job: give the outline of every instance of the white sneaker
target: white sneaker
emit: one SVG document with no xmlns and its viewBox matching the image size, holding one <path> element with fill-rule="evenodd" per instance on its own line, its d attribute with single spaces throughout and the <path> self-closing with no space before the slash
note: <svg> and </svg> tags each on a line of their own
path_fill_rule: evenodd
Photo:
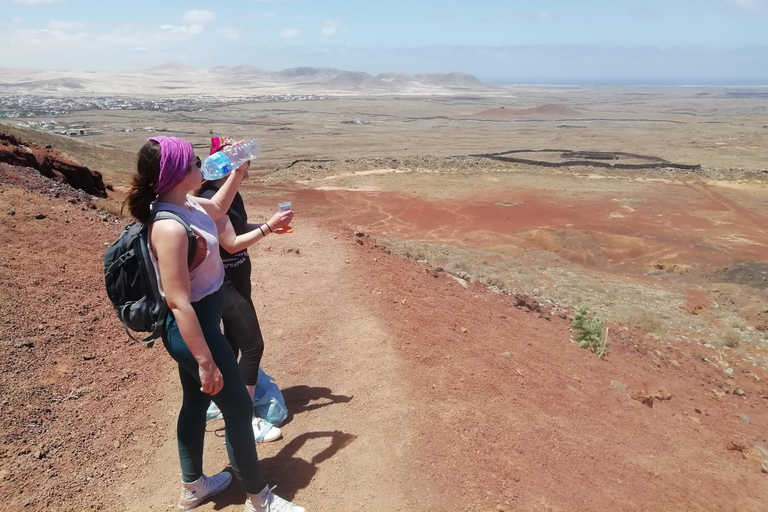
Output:
<svg viewBox="0 0 768 512">
<path fill-rule="evenodd" d="M 204 502 L 207 498 L 219 493 L 228 487 L 232 480 L 232 475 L 227 472 L 222 472 L 208 478 L 204 475 L 194 482 L 190 483 L 182 483 L 182 489 L 178 505 L 178 509 L 185 511 L 191 510 Z"/>
<path fill-rule="evenodd" d="M 270 442 L 279 439 L 282 435 L 281 430 L 275 426 L 263 419 L 256 416 L 252 421 L 255 440 L 257 442 Z"/>
<path fill-rule="evenodd" d="M 266 486 L 259 494 L 249 494 L 244 507 L 243 512 L 306 512 L 306 509 L 287 501 L 272 493 L 273 487 Z"/>
</svg>

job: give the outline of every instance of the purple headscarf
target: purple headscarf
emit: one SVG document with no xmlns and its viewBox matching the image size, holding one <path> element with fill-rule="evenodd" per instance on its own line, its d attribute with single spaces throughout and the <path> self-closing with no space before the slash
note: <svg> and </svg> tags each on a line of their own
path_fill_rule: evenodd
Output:
<svg viewBox="0 0 768 512">
<path fill-rule="evenodd" d="M 166 193 L 183 181 L 190 164 L 194 158 L 194 154 L 192 146 L 188 141 L 174 137 L 158 136 L 147 139 L 156 142 L 160 145 L 161 153 L 160 170 L 157 182 L 154 186 L 154 190 L 158 195 Z"/>
</svg>

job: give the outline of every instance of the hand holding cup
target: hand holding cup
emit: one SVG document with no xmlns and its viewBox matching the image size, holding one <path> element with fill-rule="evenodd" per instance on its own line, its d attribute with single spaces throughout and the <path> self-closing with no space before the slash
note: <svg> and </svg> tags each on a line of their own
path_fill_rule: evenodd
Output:
<svg viewBox="0 0 768 512">
<path fill-rule="evenodd" d="M 268 220 L 268 225 L 273 231 L 288 226 L 293 219 L 294 213 L 292 210 L 286 210 L 277 212 Z"/>
</svg>

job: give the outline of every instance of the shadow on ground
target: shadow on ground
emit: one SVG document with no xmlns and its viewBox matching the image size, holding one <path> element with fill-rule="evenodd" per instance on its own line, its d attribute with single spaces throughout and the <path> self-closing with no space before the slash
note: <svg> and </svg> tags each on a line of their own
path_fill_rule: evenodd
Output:
<svg viewBox="0 0 768 512">
<path fill-rule="evenodd" d="M 284 423 L 289 423 L 292 419 L 294 415 L 314 410 L 337 403 L 349 403 L 353 398 L 353 396 L 337 395 L 333 394 L 331 389 L 323 387 L 315 387 L 302 385 L 285 388 L 281 390 L 289 412 L 289 416 Z"/>
<path fill-rule="evenodd" d="M 338 431 L 328 431 L 326 432 L 311 432 L 300 435 L 292 439 L 276 456 L 261 460 L 261 468 L 270 487 L 276 486 L 275 494 L 287 500 L 292 500 L 298 491 L 308 486 L 317 472 L 317 466 L 333 457 L 339 451 L 352 443 L 358 436 Z M 236 478 L 232 485 L 226 490 L 220 494 L 211 498 L 215 510 L 220 510 L 230 506 L 244 503 L 246 495 L 240 483 Z M 310 440 L 328 438 L 331 444 L 312 457 L 310 462 L 296 456 L 297 452 Z M 235 474 L 230 465 L 225 470 Z"/>
</svg>

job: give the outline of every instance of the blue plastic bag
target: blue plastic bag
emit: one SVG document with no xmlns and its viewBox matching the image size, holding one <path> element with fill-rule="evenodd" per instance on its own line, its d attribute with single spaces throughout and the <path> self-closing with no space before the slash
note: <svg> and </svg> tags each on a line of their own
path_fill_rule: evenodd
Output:
<svg viewBox="0 0 768 512">
<path fill-rule="evenodd" d="M 255 415 L 264 419 L 268 422 L 275 426 L 279 426 L 287 419 L 288 411 L 282 394 L 275 382 L 273 378 L 268 375 L 260 368 L 257 379 L 257 384 L 255 389 L 253 406 Z M 221 412 L 215 404 L 211 403 L 207 411 L 207 421 L 218 419 L 223 419 Z"/>
<path fill-rule="evenodd" d="M 272 377 L 268 375 L 259 367 L 259 371 L 254 396 L 254 411 L 255 415 L 264 419 L 275 426 L 279 426 L 288 418 L 288 412 L 283 395 Z"/>
</svg>

